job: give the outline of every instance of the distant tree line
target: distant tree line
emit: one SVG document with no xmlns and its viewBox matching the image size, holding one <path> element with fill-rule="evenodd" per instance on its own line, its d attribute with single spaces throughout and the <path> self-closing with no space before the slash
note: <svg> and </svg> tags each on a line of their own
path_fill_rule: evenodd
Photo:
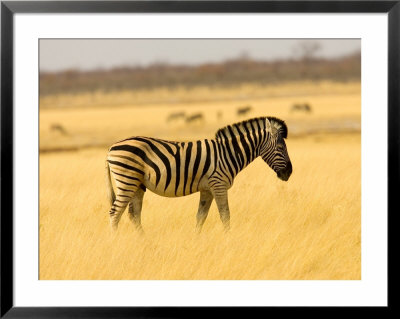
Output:
<svg viewBox="0 0 400 319">
<path fill-rule="evenodd" d="M 106 91 L 132 90 L 139 89 L 151 89 L 159 87 L 166 87 L 171 88 L 179 86 L 183 86 L 188 88 L 200 85 L 216 87 L 227 87 L 245 83 L 267 84 L 291 81 L 320 80 L 348 81 L 361 79 L 361 54 L 358 52 L 351 55 L 335 59 L 309 58 L 282 60 L 270 62 L 254 60 L 246 56 L 220 63 L 209 63 L 195 66 L 181 65 L 171 65 L 164 63 L 158 63 L 144 67 L 121 67 L 108 70 L 85 71 L 75 70 L 70 70 L 59 72 L 40 72 L 40 95 L 46 95 L 64 93 L 79 93 L 99 90 Z"/>
</svg>

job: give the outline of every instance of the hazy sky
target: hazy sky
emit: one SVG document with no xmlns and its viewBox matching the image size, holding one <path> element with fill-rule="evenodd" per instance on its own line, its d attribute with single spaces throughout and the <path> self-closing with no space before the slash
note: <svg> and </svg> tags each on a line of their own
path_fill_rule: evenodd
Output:
<svg viewBox="0 0 400 319">
<path fill-rule="evenodd" d="M 99 68 L 105 69 L 120 66 L 146 65 L 156 62 L 166 62 L 174 64 L 198 64 L 208 62 L 218 62 L 237 57 L 245 52 L 249 57 L 259 60 L 272 60 L 282 58 L 294 57 L 300 42 L 308 41 L 317 42 L 321 45 L 316 56 L 329 57 L 336 57 L 361 50 L 361 41 L 357 39 L 337 39 L 309 40 L 295 39 L 291 40 L 285 39 L 195 39 L 64 39 L 40 39 L 40 70 L 45 71 L 57 71 L 67 69 L 93 70 Z"/>
</svg>

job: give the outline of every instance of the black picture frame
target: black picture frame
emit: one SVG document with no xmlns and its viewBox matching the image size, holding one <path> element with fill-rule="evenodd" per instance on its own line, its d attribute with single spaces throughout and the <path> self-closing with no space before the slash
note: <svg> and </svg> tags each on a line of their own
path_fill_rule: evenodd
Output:
<svg viewBox="0 0 400 319">
<path fill-rule="evenodd" d="M 390 237 L 393 233 L 393 215 L 399 212 L 398 197 L 399 184 L 400 104 L 400 0 L 394 1 L 1 1 L 1 282 L 1 317 L 12 318 L 99 318 L 166 317 L 170 318 L 183 317 L 197 317 L 210 315 L 221 316 L 236 315 L 249 317 L 256 311 L 267 316 L 272 310 L 280 313 L 300 315 L 314 307 L 246 307 L 229 308 L 225 307 L 84 307 L 15 307 L 13 301 L 13 134 L 13 27 L 14 13 L 118 13 L 122 12 L 151 13 L 209 13 L 238 12 L 255 13 L 259 12 L 270 13 L 388 13 L 388 19 L 388 173 L 388 234 L 388 247 L 391 252 Z M 388 289 L 388 307 L 377 307 L 379 311 L 387 311 L 393 307 L 393 295 Z M 355 307 L 346 307 L 346 312 L 351 313 L 363 309 Z M 329 312 L 336 313 L 340 307 L 333 308 L 329 307 Z M 362 308 L 371 313 L 376 311 L 369 308 Z M 393 261 L 389 254 L 388 266 Z M 388 278 L 388 288 L 392 287 Z M 322 307 L 324 311 L 328 307 Z"/>
</svg>

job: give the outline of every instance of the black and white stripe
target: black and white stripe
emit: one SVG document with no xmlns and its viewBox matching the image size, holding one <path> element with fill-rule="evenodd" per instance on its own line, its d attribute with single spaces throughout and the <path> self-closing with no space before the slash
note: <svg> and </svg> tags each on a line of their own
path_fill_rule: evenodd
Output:
<svg viewBox="0 0 400 319">
<path fill-rule="evenodd" d="M 112 206 L 110 212 L 111 225 L 116 228 L 123 212 L 129 203 L 129 217 L 136 227 L 141 231 L 141 223 L 140 219 L 143 195 L 147 189 L 162 196 L 175 197 L 188 195 L 200 191 L 200 201 L 197 216 L 197 229 L 200 230 L 207 216 L 212 200 L 216 200 L 221 219 L 226 229 L 229 229 L 229 211 L 227 195 L 227 190 L 232 186 L 235 176 L 256 158 L 260 156 L 277 174 L 283 180 L 287 180 L 292 172 L 292 168 L 284 140 L 287 136 L 287 126 L 283 121 L 273 117 L 261 117 L 230 125 L 219 130 L 216 134 L 215 139 L 207 139 L 190 142 L 174 142 L 148 137 L 132 137 L 116 143 L 109 149 L 106 166 L 108 187 Z M 111 175 L 115 183 L 115 194 L 111 182 Z"/>
</svg>

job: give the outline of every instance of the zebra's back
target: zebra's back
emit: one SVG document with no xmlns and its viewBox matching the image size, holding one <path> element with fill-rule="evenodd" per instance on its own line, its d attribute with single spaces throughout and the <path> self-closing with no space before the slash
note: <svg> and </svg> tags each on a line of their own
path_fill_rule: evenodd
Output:
<svg viewBox="0 0 400 319">
<path fill-rule="evenodd" d="M 216 150 L 216 144 L 214 140 L 200 140 L 192 142 L 174 142 L 158 139 L 146 137 L 133 137 L 116 143 L 110 148 L 107 159 L 110 165 L 111 171 L 119 187 L 128 190 L 142 185 L 157 194 L 162 196 L 175 197 L 188 195 L 194 193 L 203 189 L 208 188 L 208 178 L 215 168 Z"/>
</svg>

